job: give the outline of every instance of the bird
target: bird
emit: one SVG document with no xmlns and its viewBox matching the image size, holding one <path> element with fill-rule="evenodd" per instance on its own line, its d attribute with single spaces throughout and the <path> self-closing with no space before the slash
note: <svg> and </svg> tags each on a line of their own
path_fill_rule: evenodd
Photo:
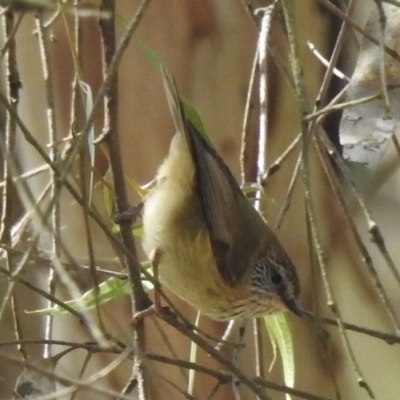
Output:
<svg viewBox="0 0 400 400">
<path fill-rule="evenodd" d="M 166 96 L 176 129 L 167 157 L 158 169 L 155 186 L 150 190 L 144 202 L 142 219 L 143 223 L 143 249 L 151 261 L 160 283 L 203 314 L 215 320 L 223 321 L 244 318 L 261 317 L 283 310 L 288 310 L 300 316 L 304 315 L 297 301 L 300 291 L 299 279 L 296 269 L 287 253 L 274 233 L 263 218 L 243 193 L 233 175 L 220 156 L 187 114 L 183 98 L 179 94 L 173 76 L 163 67 L 162 72 Z"/>
</svg>

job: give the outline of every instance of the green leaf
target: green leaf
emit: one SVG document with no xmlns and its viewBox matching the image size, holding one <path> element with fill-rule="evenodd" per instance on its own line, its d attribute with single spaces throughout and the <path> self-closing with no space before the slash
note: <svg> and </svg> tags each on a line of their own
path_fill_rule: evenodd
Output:
<svg viewBox="0 0 400 400">
<path fill-rule="evenodd" d="M 192 102 L 186 98 L 180 95 L 179 96 L 180 102 L 182 103 L 185 116 L 194 126 L 201 134 L 208 143 L 212 146 L 212 144 L 209 139 L 204 129 L 204 126 L 201 119 Z"/>
<path fill-rule="evenodd" d="M 131 285 L 127 278 L 117 277 L 112 277 L 101 283 L 98 287 L 99 290 L 96 297 L 96 290 L 93 288 L 83 294 L 79 299 L 75 299 L 65 302 L 65 304 L 77 311 L 87 311 L 94 308 L 96 306 L 96 302 L 99 304 L 104 304 L 123 295 L 129 294 L 131 290 Z M 28 314 L 50 315 L 55 316 L 68 314 L 68 311 L 57 305 L 55 307 L 31 311 L 27 311 Z M 142 284 L 146 292 L 154 288 L 152 284 L 146 280 L 142 280 Z M 147 262 L 142 264 L 142 267 L 148 269 L 151 263 Z"/>
<path fill-rule="evenodd" d="M 127 176 L 125 176 L 125 178 L 129 185 L 136 191 L 139 196 L 143 199 L 149 191 L 148 189 L 144 189 L 139 185 L 136 182 L 136 181 Z"/>
<path fill-rule="evenodd" d="M 117 25 L 121 27 L 126 30 L 128 30 L 129 24 L 128 22 L 121 14 L 115 13 L 115 17 L 114 19 Z"/>
<path fill-rule="evenodd" d="M 290 325 L 285 313 L 286 312 L 280 312 L 264 318 L 265 325 L 272 341 L 277 343 L 282 361 L 285 385 L 289 387 L 294 387 L 295 373 L 294 355 L 293 346 L 292 334 Z M 285 399 L 289 400 L 292 398 L 287 394 Z"/>
<path fill-rule="evenodd" d="M 160 71 L 164 64 L 161 57 L 149 46 L 142 41 L 138 40 L 138 44 L 140 49 L 144 55 L 151 64 L 156 70 L 156 71 Z"/>
</svg>

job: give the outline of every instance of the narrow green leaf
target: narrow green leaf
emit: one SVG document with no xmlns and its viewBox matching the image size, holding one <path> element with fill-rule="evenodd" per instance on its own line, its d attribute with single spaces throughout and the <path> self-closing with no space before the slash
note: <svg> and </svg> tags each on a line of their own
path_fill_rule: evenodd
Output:
<svg viewBox="0 0 400 400">
<path fill-rule="evenodd" d="M 114 19 L 117 25 L 121 27 L 126 30 L 128 30 L 129 24 L 127 20 L 120 14 L 119 13 L 115 13 L 115 17 Z"/>
<path fill-rule="evenodd" d="M 133 180 L 132 178 L 125 176 L 125 178 L 128 183 L 137 193 L 141 198 L 144 198 L 145 196 L 149 191 L 148 189 L 144 189 Z"/>
<path fill-rule="evenodd" d="M 96 294 L 95 288 L 93 288 L 83 294 L 81 298 L 68 301 L 64 303 L 77 311 L 87 311 L 94 308 L 96 305 L 96 301 L 99 304 L 104 304 L 123 295 L 129 294 L 131 289 L 130 283 L 127 278 L 115 277 L 111 277 L 98 286 L 99 291 L 96 297 Z M 28 314 L 50 315 L 55 316 L 68 314 L 68 311 L 61 307 L 56 305 L 55 307 L 31 311 L 27 311 Z M 143 286 L 146 291 L 152 290 L 153 286 L 149 281 L 143 280 Z M 147 262 L 142 264 L 143 268 L 148 269 L 150 264 Z"/>
<path fill-rule="evenodd" d="M 143 54 L 156 70 L 157 71 L 159 71 L 162 66 L 164 65 L 161 57 L 149 46 L 142 41 L 138 40 L 138 45 Z"/>
<path fill-rule="evenodd" d="M 274 332 L 271 326 L 268 322 L 269 321 L 265 321 L 265 325 L 268 332 L 269 337 L 271 342 L 273 354 L 273 357 L 270 364 L 269 369 L 268 371 L 271 372 L 273 367 L 275 364 L 277 359 L 278 353 L 277 344 L 277 340 Z"/>
<path fill-rule="evenodd" d="M 179 98 L 183 106 L 184 113 L 186 117 L 194 126 L 201 134 L 208 143 L 212 146 L 212 144 L 208 137 L 208 136 L 205 131 L 204 126 L 201 119 L 192 102 L 188 99 L 180 95 Z"/>
<path fill-rule="evenodd" d="M 285 384 L 289 387 L 294 387 L 295 371 L 294 356 L 292 334 L 290 326 L 285 312 L 280 312 L 264 318 L 265 325 L 271 337 L 274 336 L 274 339 L 277 343 L 282 361 Z M 287 393 L 286 400 L 290 400 L 292 398 Z"/>
</svg>

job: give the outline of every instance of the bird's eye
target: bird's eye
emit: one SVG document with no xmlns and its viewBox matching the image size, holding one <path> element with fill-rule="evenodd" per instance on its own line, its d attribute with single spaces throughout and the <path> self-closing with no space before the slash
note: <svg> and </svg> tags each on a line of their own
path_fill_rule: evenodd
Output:
<svg viewBox="0 0 400 400">
<path fill-rule="evenodd" d="M 271 283 L 278 286 L 279 285 L 281 284 L 283 280 L 282 276 L 278 273 L 276 272 L 272 272 L 271 277 Z"/>
</svg>

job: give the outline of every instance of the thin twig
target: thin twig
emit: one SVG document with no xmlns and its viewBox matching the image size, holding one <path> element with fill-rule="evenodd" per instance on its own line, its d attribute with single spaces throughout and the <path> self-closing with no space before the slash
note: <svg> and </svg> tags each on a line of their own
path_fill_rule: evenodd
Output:
<svg viewBox="0 0 400 400">
<path fill-rule="evenodd" d="M 5 125 L 5 140 L 3 150 L 3 178 L 4 184 L 1 201 L 1 215 L 0 242 L 8 245 L 12 245 L 12 239 L 11 230 L 14 217 L 13 215 L 16 211 L 14 199 L 16 197 L 16 193 L 12 178 L 12 172 L 8 164 L 6 154 L 13 152 L 16 132 L 16 123 L 12 117 L 11 113 L 7 111 Z M 6 75 L 6 80 L 5 85 L 8 99 L 13 110 L 17 109 L 19 101 L 19 91 L 20 87 L 19 74 L 17 67 L 16 50 L 15 34 L 22 19 L 22 15 L 15 24 L 14 13 L 8 9 L 2 16 L 4 33 L 7 49 L 3 49 L 2 57 L 4 56 Z M 17 339 L 23 339 L 23 332 L 20 320 L 20 312 L 17 299 L 13 290 L 13 284 L 9 279 L 8 287 L 3 296 L 0 312 L 0 321 L 2 318 L 8 299 L 11 299 L 11 306 L 13 322 Z M 7 251 L 5 255 L 8 272 L 13 270 L 12 263 L 10 255 Z M 28 356 L 23 346 L 19 346 L 18 349 L 22 355 L 23 359 L 27 360 Z"/>
<path fill-rule="evenodd" d="M 130 355 L 130 351 L 128 350 L 119 355 L 116 359 L 111 362 L 103 369 L 82 380 L 77 380 L 69 379 L 48 371 L 33 363 L 21 361 L 7 354 L 0 352 L 0 359 L 1 359 L 8 364 L 11 364 L 40 373 L 44 377 L 46 377 L 53 381 L 60 383 L 66 387 L 63 389 L 57 390 L 57 392 L 44 396 L 39 397 L 42 400 L 55 400 L 71 394 L 79 388 L 83 390 L 101 395 L 105 395 L 114 398 L 120 394 L 116 391 L 105 389 L 92 384 L 111 373 L 116 368 Z M 120 399 L 127 400 L 131 400 L 131 397 L 124 396 Z"/>
<path fill-rule="evenodd" d="M 327 0 L 316 0 L 321 4 L 339 18 L 344 21 L 356 31 L 363 35 L 366 38 L 379 47 L 379 40 L 378 40 L 369 34 L 342 11 L 331 2 Z M 400 55 L 394 50 L 384 45 L 384 49 L 386 53 L 392 57 L 397 61 L 400 61 Z"/>
<path fill-rule="evenodd" d="M 392 323 L 397 334 L 400 334 L 400 323 L 397 319 L 396 314 L 378 274 L 373 262 L 372 258 L 362 240 L 343 196 L 341 192 L 339 181 L 333 169 L 329 159 L 326 158 L 325 148 L 323 149 L 320 137 L 315 137 L 314 140 L 320 160 L 337 201 L 340 207 L 341 212 L 344 214 L 346 224 L 348 227 L 357 245 L 362 259 L 367 268 L 375 287 L 379 297 Z"/>
<path fill-rule="evenodd" d="M 380 53 L 379 66 L 379 71 L 380 83 L 383 101 L 383 105 L 387 114 L 387 117 L 392 117 L 391 112 L 390 102 L 387 89 L 386 76 L 386 61 L 386 54 L 384 49 L 385 43 L 385 34 L 387 21 L 385 12 L 382 4 L 380 0 L 374 0 L 378 11 L 379 17 L 379 49 Z"/>
<path fill-rule="evenodd" d="M 263 400 L 271 400 L 264 390 L 250 378 L 240 369 L 235 366 L 230 360 L 214 349 L 215 348 L 191 330 L 187 328 L 187 326 L 174 317 L 168 314 L 162 313 L 159 317 L 183 334 L 189 339 L 194 342 L 208 354 L 224 366 L 242 383 Z"/>
<path fill-rule="evenodd" d="M 109 152 L 109 158 L 114 184 L 114 194 L 115 212 L 119 215 L 127 215 L 130 211 L 130 205 L 128 199 L 120 149 L 121 143 L 119 136 L 117 103 L 118 95 L 118 75 L 115 71 L 109 81 L 109 85 L 104 94 L 104 104 L 105 112 L 103 133 Z M 119 222 L 121 239 L 128 252 L 134 256 L 130 258 L 126 257 L 125 261 L 131 286 L 132 316 L 149 307 L 151 303 L 142 285 L 141 278 L 141 269 L 136 257 L 136 250 L 132 230 L 132 218 L 120 218 Z M 133 346 L 135 353 L 133 369 L 138 381 L 139 398 L 144 400 L 149 398 L 146 368 L 141 356 L 145 351 L 145 336 L 144 323 L 143 319 L 136 323 L 133 338 Z M 113 19 L 107 20 L 103 19 L 99 21 L 102 34 L 103 62 L 103 78 L 107 80 L 107 74 L 111 73 L 115 54 L 115 28 Z M 113 0 L 102 0 L 101 10 L 115 14 L 115 5 Z"/>
<path fill-rule="evenodd" d="M 47 126 L 50 143 L 54 143 L 57 139 L 56 134 L 56 120 L 53 90 L 53 80 L 49 63 L 49 59 L 47 45 L 45 38 L 45 33 L 42 20 L 43 16 L 37 14 L 36 19 L 36 29 L 38 36 L 40 54 L 43 76 L 45 82 L 47 106 Z M 57 188 L 58 184 L 54 172 L 51 175 L 51 191 L 50 195 L 54 200 L 54 206 L 51 213 L 51 222 L 53 234 L 51 240 L 51 253 L 58 257 L 60 256 L 59 240 L 60 238 L 60 209 L 59 196 L 60 192 Z M 50 269 L 48 277 L 48 292 L 53 296 L 56 289 L 56 277 L 54 273 L 54 269 Z M 45 339 L 51 339 L 53 332 L 53 317 L 50 315 L 46 317 L 45 326 Z M 55 146 L 50 149 L 50 157 L 53 163 L 57 164 L 59 157 L 58 148 Z M 51 347 L 47 345 L 44 348 L 44 358 L 51 358 Z M 48 308 L 52 307 L 52 303 L 48 303 Z"/>
<path fill-rule="evenodd" d="M 325 256 L 322 249 L 320 235 L 316 222 L 317 220 L 311 192 L 310 172 L 309 165 L 309 128 L 303 119 L 301 123 L 302 141 L 302 153 L 301 157 L 302 175 L 306 208 L 306 214 L 310 224 L 311 234 L 316 251 L 326 294 L 327 296 L 328 305 L 336 315 L 340 333 L 348 355 L 357 376 L 357 381 L 359 385 L 365 389 L 372 399 L 374 395 L 362 374 L 346 332 L 344 329 L 340 311 L 334 299 L 331 284 L 327 276 L 325 261 Z M 300 63 L 299 46 L 294 26 L 295 22 L 292 2 L 289 0 L 281 0 L 282 7 L 286 25 L 288 37 L 290 53 L 290 57 L 295 85 L 297 101 L 299 105 L 299 109 L 302 116 L 308 115 L 309 111 L 303 77 L 303 71 Z"/>
</svg>

